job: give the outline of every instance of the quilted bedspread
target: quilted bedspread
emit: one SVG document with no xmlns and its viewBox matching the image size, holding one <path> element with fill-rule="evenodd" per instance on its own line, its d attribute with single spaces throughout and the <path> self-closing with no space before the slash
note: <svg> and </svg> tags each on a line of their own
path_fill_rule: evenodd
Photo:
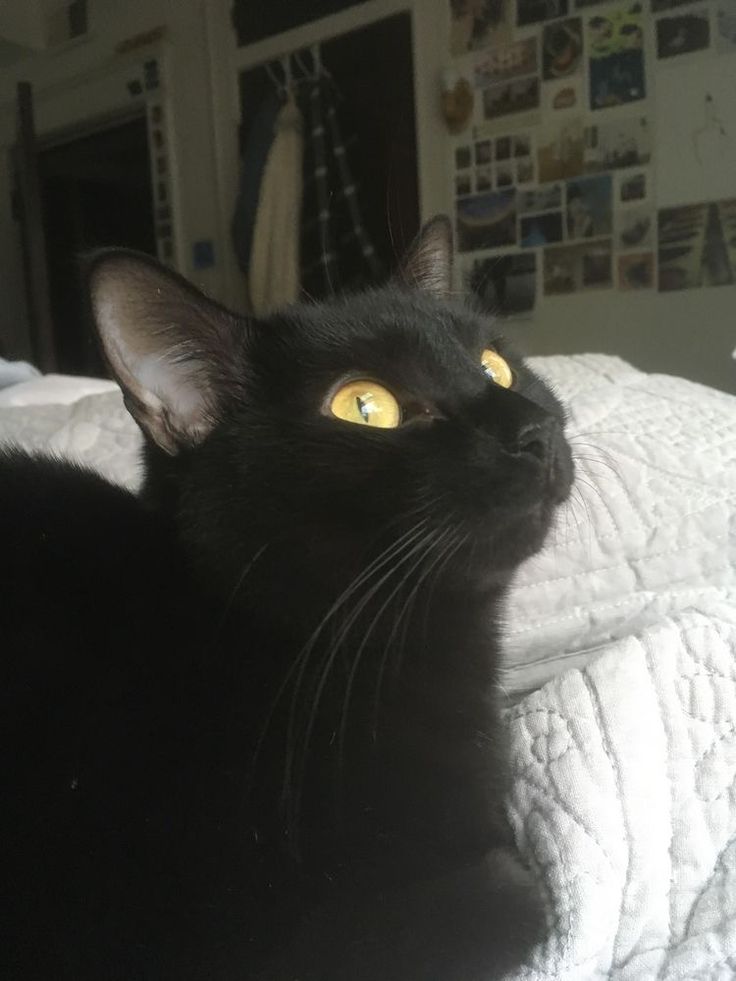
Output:
<svg viewBox="0 0 736 981">
<path fill-rule="evenodd" d="M 614 357 L 587 355 L 537 359 L 533 365 L 550 379 L 570 407 L 569 428 L 578 474 L 573 500 L 561 511 L 547 549 L 522 567 L 507 609 L 508 664 L 503 678 L 515 778 L 507 809 L 522 853 L 537 876 L 546 901 L 550 937 L 512 981 L 613 978 L 619 981 L 736 979 L 736 398 L 679 379 L 642 373 Z M 139 437 L 116 391 L 103 389 L 66 404 L 36 405 L 22 384 L 0 396 L 0 438 L 78 458 L 121 483 L 136 488 Z"/>
</svg>

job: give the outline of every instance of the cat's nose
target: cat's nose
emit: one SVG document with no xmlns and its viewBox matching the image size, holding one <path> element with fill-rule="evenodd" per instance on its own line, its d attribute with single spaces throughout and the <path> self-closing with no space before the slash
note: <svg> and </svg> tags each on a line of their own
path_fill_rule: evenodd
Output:
<svg viewBox="0 0 736 981">
<path fill-rule="evenodd" d="M 550 460 L 553 454 L 553 446 L 558 428 L 558 422 L 549 415 L 546 419 L 525 425 L 518 434 L 515 449 L 515 453 L 532 455 L 541 462 L 546 462 Z"/>
</svg>

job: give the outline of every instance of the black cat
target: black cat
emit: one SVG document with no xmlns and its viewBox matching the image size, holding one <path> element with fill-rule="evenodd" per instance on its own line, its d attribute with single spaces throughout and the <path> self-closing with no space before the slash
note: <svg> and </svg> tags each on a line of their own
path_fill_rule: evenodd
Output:
<svg viewBox="0 0 736 981">
<path fill-rule="evenodd" d="M 77 467 L 9 451 L 0 458 L 2 633 L 2 866 L 7 915 L 0 951 L 0 974 L 11 980 L 120 981 L 487 981 L 520 964 L 544 931 L 537 888 L 514 858 L 500 806 L 506 783 L 506 751 L 495 705 L 502 603 L 517 564 L 542 546 L 554 509 L 568 495 L 573 470 L 558 400 L 498 337 L 492 322 L 450 297 L 451 233 L 446 219 L 435 219 L 421 233 L 396 282 L 361 296 L 290 308 L 262 322 L 236 317 L 148 258 L 116 250 L 96 255 L 89 268 L 90 305 L 105 355 L 146 438 L 145 485 L 140 499 Z"/>
</svg>

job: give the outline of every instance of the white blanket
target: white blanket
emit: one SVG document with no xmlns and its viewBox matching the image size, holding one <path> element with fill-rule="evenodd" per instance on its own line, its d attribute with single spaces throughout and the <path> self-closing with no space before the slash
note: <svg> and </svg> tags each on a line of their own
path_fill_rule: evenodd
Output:
<svg viewBox="0 0 736 981">
<path fill-rule="evenodd" d="M 701 981 L 736 978 L 736 595 L 727 600 L 665 618 L 639 635 L 618 641 L 585 669 L 567 672 L 526 698 L 510 713 L 515 781 L 508 809 L 520 848 L 543 884 L 551 937 L 517 978 L 538 981 L 608 978 L 624 981 Z"/>
<path fill-rule="evenodd" d="M 736 399 L 679 379 L 644 374 L 612 357 L 588 356 L 538 359 L 534 366 L 551 379 L 571 408 L 570 426 L 579 477 L 575 500 L 561 514 L 549 547 L 521 570 L 508 609 L 509 664 L 503 685 L 516 702 L 508 713 L 516 780 L 508 808 L 521 850 L 538 875 L 548 904 L 550 938 L 515 981 L 610 978 L 624 981 L 699 981 L 736 978 L 736 456 Z M 0 409 L 0 437 L 74 457 L 135 489 L 140 438 L 116 391 L 103 391 L 67 405 L 22 406 Z"/>
</svg>

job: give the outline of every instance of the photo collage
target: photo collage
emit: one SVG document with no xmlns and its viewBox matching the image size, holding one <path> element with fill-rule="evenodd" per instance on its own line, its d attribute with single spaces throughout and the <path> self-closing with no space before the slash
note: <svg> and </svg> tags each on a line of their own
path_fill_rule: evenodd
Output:
<svg viewBox="0 0 736 981">
<path fill-rule="evenodd" d="M 595 289 L 665 290 L 724 281 L 731 270 L 731 253 L 713 244 L 734 217 L 733 202 L 717 202 L 657 213 L 652 178 L 653 141 L 648 116 L 647 51 L 662 62 L 711 47 L 718 54 L 736 48 L 736 0 L 645 0 L 574 0 L 449 0 L 452 14 L 452 51 L 476 95 L 471 120 L 453 144 L 453 172 L 458 250 L 466 256 L 465 272 L 472 289 L 503 314 L 530 313 L 537 295 L 551 296 Z M 699 258 L 694 244 L 688 259 L 677 258 L 676 240 L 659 255 L 663 242 L 690 221 L 703 232 Z M 705 16 L 707 31 L 697 21 Z"/>
</svg>

